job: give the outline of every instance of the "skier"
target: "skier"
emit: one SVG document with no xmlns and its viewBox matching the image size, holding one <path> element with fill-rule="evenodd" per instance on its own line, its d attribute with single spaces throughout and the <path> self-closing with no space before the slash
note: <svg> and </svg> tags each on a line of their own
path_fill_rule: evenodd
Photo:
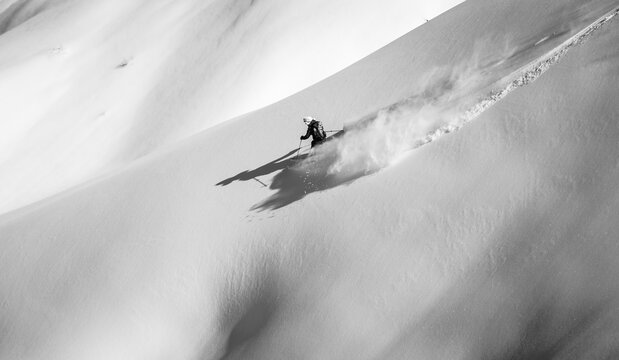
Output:
<svg viewBox="0 0 619 360">
<path fill-rule="evenodd" d="M 303 118 L 303 121 L 308 127 L 307 131 L 305 135 L 300 137 L 301 140 L 305 140 L 312 136 L 312 140 L 311 145 L 312 148 L 322 143 L 327 139 L 327 135 L 323 127 L 321 122 L 312 117 L 307 116 Z"/>
</svg>

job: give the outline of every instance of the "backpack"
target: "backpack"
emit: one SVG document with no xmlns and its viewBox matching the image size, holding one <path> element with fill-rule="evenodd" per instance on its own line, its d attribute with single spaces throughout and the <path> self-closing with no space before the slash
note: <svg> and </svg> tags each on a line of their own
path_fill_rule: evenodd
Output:
<svg viewBox="0 0 619 360">
<path fill-rule="evenodd" d="M 321 122 L 317 120 L 314 120 L 313 127 L 314 130 L 313 133 L 317 140 L 324 140 L 327 136 L 326 132 L 325 131 Z"/>
</svg>

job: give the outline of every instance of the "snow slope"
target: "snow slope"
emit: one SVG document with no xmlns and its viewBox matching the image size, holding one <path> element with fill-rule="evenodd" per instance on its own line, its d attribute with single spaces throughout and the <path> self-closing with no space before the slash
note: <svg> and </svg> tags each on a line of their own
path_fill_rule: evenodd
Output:
<svg viewBox="0 0 619 360">
<path fill-rule="evenodd" d="M 617 226 L 619 172 L 617 83 L 619 29 L 616 20 L 606 22 L 577 47 L 570 40 L 619 6 L 614 1 L 510 1 L 470 0 L 342 72 L 276 104 L 216 126 L 173 146 L 133 162 L 129 167 L 51 198 L 0 217 L 1 359 L 250 359 L 347 359 L 612 358 L 617 352 Z M 345 123 L 358 142 L 345 135 L 330 142 L 312 158 L 293 164 L 298 135 L 304 130 L 299 117 L 311 111 L 333 128 Z M 461 125 L 467 113 L 569 46 L 570 50 L 533 83 L 515 89 L 456 132 L 441 133 L 421 147 L 428 132 L 452 124 Z"/>
<path fill-rule="evenodd" d="M 304 88 L 334 73 L 422 23 L 424 17 L 431 17 L 457 4 L 462 0 L 444 0 L 427 4 L 416 1 L 392 0 L 386 2 L 313 0 L 296 3 L 281 1 L 223 1 L 109 0 L 101 2 L 65 0 L 0 1 L 0 119 L 0 214 L 34 202 L 126 164 L 161 147 L 175 142 L 220 122 L 269 104 Z"/>
</svg>

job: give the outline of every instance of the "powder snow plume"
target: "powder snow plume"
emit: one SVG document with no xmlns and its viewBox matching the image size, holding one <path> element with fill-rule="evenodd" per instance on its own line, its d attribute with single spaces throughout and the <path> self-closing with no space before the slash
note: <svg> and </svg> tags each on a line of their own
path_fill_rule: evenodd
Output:
<svg viewBox="0 0 619 360">
<path fill-rule="evenodd" d="M 420 108 L 405 106 L 398 106 L 380 110 L 371 120 L 360 125 L 354 126 L 343 135 L 340 141 L 334 142 L 320 150 L 330 151 L 329 147 L 333 147 L 337 156 L 327 170 L 329 174 L 353 174 L 357 172 L 371 173 L 392 164 L 406 152 L 422 143 L 424 138 L 435 129 L 447 123 L 455 117 L 454 111 L 444 110 L 432 105 L 428 105 Z"/>
<path fill-rule="evenodd" d="M 302 168 L 314 168 L 318 165 L 325 176 L 333 176 L 344 181 L 375 172 L 394 163 L 408 151 L 432 140 L 435 133 L 443 129 L 457 126 L 466 112 L 475 101 L 470 94 L 475 94 L 486 85 L 483 76 L 476 63 L 472 62 L 451 68 L 437 68 L 420 81 L 420 91 L 414 95 L 390 106 L 382 109 L 348 126 L 343 134 L 317 148 L 314 154 L 298 166 Z"/>
</svg>

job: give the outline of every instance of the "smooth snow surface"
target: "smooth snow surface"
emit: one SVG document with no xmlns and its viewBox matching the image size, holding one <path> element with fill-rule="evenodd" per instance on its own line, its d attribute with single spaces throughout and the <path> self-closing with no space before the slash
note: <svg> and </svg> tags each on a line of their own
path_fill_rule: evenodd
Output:
<svg viewBox="0 0 619 360">
<path fill-rule="evenodd" d="M 619 86 L 619 3 L 609 0 L 469 0 L 337 74 L 275 104 L 222 123 L 72 189 L 0 217 L 0 359 L 495 359 L 613 359 L 619 355 L 619 222 Z M 327 129 L 347 128 L 308 156 L 306 145 L 297 157 L 298 138 L 305 130 L 300 117 L 310 114 L 322 120 Z"/>
</svg>

